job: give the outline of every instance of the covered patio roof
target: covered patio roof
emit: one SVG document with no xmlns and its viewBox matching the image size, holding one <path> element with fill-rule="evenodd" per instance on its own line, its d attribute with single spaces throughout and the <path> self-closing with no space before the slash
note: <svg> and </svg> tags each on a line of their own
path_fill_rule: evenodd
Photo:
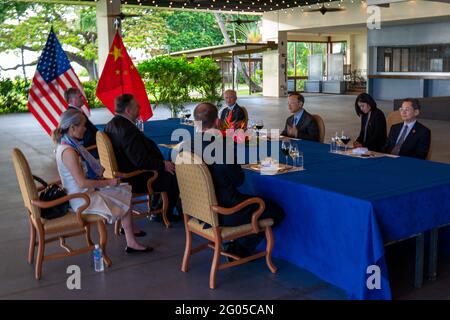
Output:
<svg viewBox="0 0 450 320">
<path fill-rule="evenodd" d="M 202 48 L 190 50 L 176 52 L 169 54 L 172 56 L 186 56 L 189 60 L 189 58 L 202 57 L 206 57 L 217 58 L 231 56 L 245 55 L 262 52 L 268 50 L 272 50 L 277 49 L 277 44 L 273 42 L 268 42 L 266 43 L 235 43 L 227 45 L 221 45 Z"/>
<path fill-rule="evenodd" d="M 121 0 L 121 5 L 134 5 L 154 7 L 202 10 L 224 11 L 231 12 L 261 13 L 269 11 L 282 10 L 290 9 L 301 6 L 311 6 L 323 3 L 329 3 L 331 0 L 248 0 Z M 94 4 L 99 0 L 41 0 L 36 2 L 70 3 L 77 4 Z M 31 1 L 29 0 L 20 0 L 23 1 Z M 113 1 L 120 1 L 118 0 L 110 0 Z"/>
</svg>

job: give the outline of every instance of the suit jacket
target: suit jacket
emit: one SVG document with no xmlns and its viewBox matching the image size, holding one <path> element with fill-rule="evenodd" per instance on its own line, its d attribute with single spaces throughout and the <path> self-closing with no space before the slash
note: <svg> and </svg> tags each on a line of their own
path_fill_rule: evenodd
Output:
<svg viewBox="0 0 450 320">
<path fill-rule="evenodd" d="M 84 147 L 88 147 L 96 144 L 96 132 L 98 131 L 97 127 L 89 120 L 89 118 L 83 113 L 87 121 L 86 122 L 86 131 L 83 138 L 83 145 Z M 74 109 L 79 110 L 79 109 L 69 105 L 69 109 Z"/>
<path fill-rule="evenodd" d="M 232 116 L 231 120 L 232 122 L 241 121 L 245 121 L 246 119 L 245 114 L 242 108 L 237 104 L 236 104 L 233 109 L 232 112 Z M 224 109 L 221 114 L 220 117 L 221 120 L 225 120 L 229 115 L 230 110 L 229 109 L 228 107 Z"/>
<path fill-rule="evenodd" d="M 162 154 L 155 142 L 148 138 L 130 121 L 122 116 L 117 115 L 105 126 L 105 132 L 109 137 L 112 143 L 119 169 L 121 172 L 128 173 L 137 170 L 151 170 L 164 171 L 164 159 Z M 138 177 L 127 180 L 132 186 L 134 191 L 142 189 L 141 184 L 145 182 L 148 177 L 144 178 Z"/>
<path fill-rule="evenodd" d="M 368 116 L 368 114 L 361 114 L 361 127 L 359 135 L 356 141 L 360 143 L 365 147 L 372 151 L 381 152 L 383 149 L 386 142 L 386 120 L 384 114 L 381 110 L 377 108 L 371 111 L 370 118 L 367 127 L 366 141 L 364 143 L 364 135 L 365 127 Z"/>
<path fill-rule="evenodd" d="M 234 163 L 230 164 L 226 164 L 226 145 L 224 137 L 220 137 L 220 139 L 224 139 L 223 146 L 224 146 L 223 153 L 224 159 L 221 159 L 221 163 L 206 164 L 211 174 L 217 199 L 219 205 L 225 207 L 231 207 L 249 198 L 249 196 L 240 193 L 237 188 L 243 184 L 245 177 L 243 170 L 239 164 L 237 164 L 236 153 L 235 151 Z M 205 148 L 215 140 L 211 141 L 202 141 L 202 153 Z M 191 150 L 196 151 L 200 151 L 194 149 L 193 141 Z M 199 156 L 203 159 L 202 155 Z"/>
<path fill-rule="evenodd" d="M 426 127 L 417 121 L 406 138 L 402 145 L 400 149 L 399 156 L 405 156 L 412 157 L 422 159 L 426 159 L 430 147 L 431 139 L 431 131 Z M 398 138 L 403 127 L 403 123 L 399 123 L 392 126 L 390 130 L 386 145 L 384 151 L 387 153 L 391 153 L 395 145 Z"/>
<path fill-rule="evenodd" d="M 291 138 L 297 138 L 307 140 L 316 141 L 320 141 L 320 135 L 318 126 L 311 114 L 304 110 L 302 116 L 298 122 L 296 127 L 298 131 L 297 136 Z M 296 115 L 292 115 L 287 118 L 284 130 L 282 131 L 281 135 L 288 136 L 288 132 L 287 131 L 288 125 L 292 127 L 294 122 L 294 116 Z"/>
</svg>

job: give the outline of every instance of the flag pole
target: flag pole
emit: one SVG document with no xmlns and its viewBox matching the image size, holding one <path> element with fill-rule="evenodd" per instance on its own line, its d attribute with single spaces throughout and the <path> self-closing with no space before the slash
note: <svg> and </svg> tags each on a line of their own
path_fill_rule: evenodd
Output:
<svg viewBox="0 0 450 320">
<path fill-rule="evenodd" d="M 118 17 L 116 17 L 114 23 L 116 31 L 116 34 L 118 34 L 120 38 L 122 38 L 121 36 L 121 31 L 120 33 L 121 27 L 121 19 Z M 120 75 L 121 93 L 123 96 L 124 92 L 123 81 L 122 72 Z M 123 69 L 122 63 L 122 60 L 120 60 L 121 67 L 120 69 L 121 73 Z M 121 39 L 122 45 L 123 43 L 122 39 Z M 120 48 L 121 50 L 123 49 L 121 48 Z"/>
</svg>

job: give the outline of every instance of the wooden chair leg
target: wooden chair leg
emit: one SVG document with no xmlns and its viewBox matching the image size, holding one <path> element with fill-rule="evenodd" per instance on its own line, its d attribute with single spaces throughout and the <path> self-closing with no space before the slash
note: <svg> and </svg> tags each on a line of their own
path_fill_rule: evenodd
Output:
<svg viewBox="0 0 450 320">
<path fill-rule="evenodd" d="M 38 250 L 35 268 L 35 277 L 38 281 L 41 277 L 42 273 L 42 266 L 44 254 L 45 246 L 45 238 L 43 230 L 39 230 L 38 235 Z"/>
<path fill-rule="evenodd" d="M 85 230 L 86 234 L 85 235 L 88 246 L 92 246 L 94 245 L 92 241 L 90 231 L 91 231 L 90 224 L 88 224 L 85 226 Z"/>
<path fill-rule="evenodd" d="M 214 252 L 212 264 L 210 274 L 210 279 L 209 283 L 210 289 L 215 289 L 216 285 L 216 274 L 218 269 L 221 253 L 221 242 L 217 236 L 214 245 Z"/>
<path fill-rule="evenodd" d="M 30 218 L 30 239 L 28 257 L 28 263 L 31 264 L 34 262 L 34 256 L 36 241 L 36 230 Z"/>
<path fill-rule="evenodd" d="M 104 221 L 98 221 L 97 224 L 100 237 L 100 246 L 102 250 L 103 255 L 103 259 L 106 266 L 109 267 L 113 264 L 107 254 L 106 250 L 107 236 L 107 232 L 106 228 L 105 223 Z"/>
<path fill-rule="evenodd" d="M 274 239 L 271 227 L 266 227 L 265 232 L 267 246 L 266 244 L 266 263 L 269 269 L 272 273 L 276 273 L 277 269 L 273 263 L 271 258 L 274 244 Z"/>
<path fill-rule="evenodd" d="M 169 201 L 168 198 L 167 192 L 161 192 L 162 202 L 163 203 L 162 210 L 162 216 L 164 224 L 167 227 L 165 228 L 169 228 L 170 227 L 170 223 L 167 216 L 168 204 Z"/>
<path fill-rule="evenodd" d="M 117 219 L 114 226 L 114 233 L 116 236 L 120 235 L 121 221 L 120 219 Z"/>
<path fill-rule="evenodd" d="M 189 259 L 191 254 L 192 244 L 192 235 L 190 229 L 189 231 L 188 223 L 188 219 L 187 215 L 184 215 L 186 237 L 186 240 L 185 249 L 183 258 L 181 270 L 183 272 L 187 272 L 189 267 Z"/>
</svg>

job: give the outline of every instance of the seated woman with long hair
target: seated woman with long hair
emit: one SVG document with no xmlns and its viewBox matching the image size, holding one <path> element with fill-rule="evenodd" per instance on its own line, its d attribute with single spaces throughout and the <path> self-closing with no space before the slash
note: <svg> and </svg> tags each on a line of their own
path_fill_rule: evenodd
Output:
<svg viewBox="0 0 450 320">
<path fill-rule="evenodd" d="M 386 142 L 386 120 L 383 112 L 377 108 L 377 105 L 373 98 L 367 93 L 362 93 L 356 98 L 355 105 L 355 111 L 358 116 L 361 117 L 361 127 L 359 136 L 354 143 L 354 147 L 364 147 L 372 151 L 381 152 Z"/>
<path fill-rule="evenodd" d="M 85 124 L 87 120 L 80 111 L 73 109 L 69 109 L 62 114 L 58 128 L 53 133 L 53 137 L 54 141 L 57 145 L 56 152 L 56 159 L 58 170 L 62 183 L 68 194 L 79 193 L 77 192 L 86 193 L 90 199 L 90 206 L 82 213 L 87 214 L 96 214 L 105 218 L 110 223 L 114 223 L 117 219 L 121 219 L 125 234 L 127 245 L 125 249 L 126 253 L 145 252 L 153 251 L 153 248 L 139 244 L 136 240 L 130 211 L 132 193 L 130 185 L 120 184 L 120 179 L 103 179 L 102 176 L 104 170 L 99 163 L 79 142 L 83 137 L 86 130 Z M 70 206 L 74 211 L 85 202 L 81 199 L 70 199 Z"/>
</svg>

